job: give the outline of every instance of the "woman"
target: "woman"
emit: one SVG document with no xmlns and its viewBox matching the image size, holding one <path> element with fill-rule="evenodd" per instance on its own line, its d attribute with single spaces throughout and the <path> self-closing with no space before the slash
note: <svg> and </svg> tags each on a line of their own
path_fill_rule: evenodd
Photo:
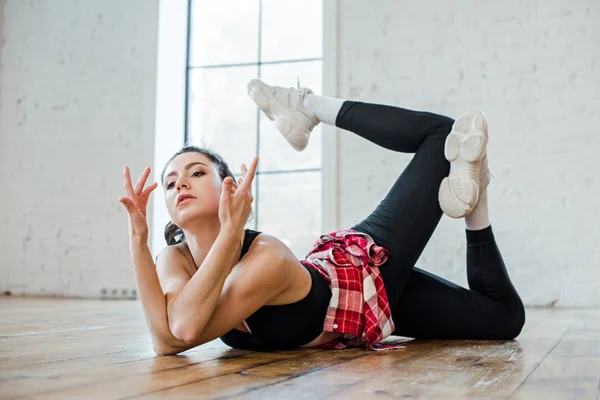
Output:
<svg viewBox="0 0 600 400">
<path fill-rule="evenodd" d="M 525 319 L 524 307 L 509 278 L 489 223 L 487 204 L 487 121 L 481 112 L 467 113 L 455 121 L 448 117 L 387 106 L 340 100 L 314 95 L 310 89 L 273 87 L 254 79 L 247 85 L 250 96 L 298 152 L 306 148 L 313 127 L 321 122 L 343 128 L 390 150 L 416 154 L 374 212 L 349 230 L 333 232 L 318 239 L 304 261 L 299 261 L 282 241 L 267 234 L 245 229 L 253 199 L 251 190 L 258 159 L 242 167 L 243 177 L 236 183 L 226 163 L 219 156 L 205 149 L 186 147 L 172 157 L 162 173 L 161 183 L 172 222 L 164 230 L 168 246 L 160 252 L 155 265 L 147 245 L 146 203 L 157 183 L 143 189 L 151 170 L 147 167 L 134 188 L 128 170 L 125 166 L 126 197 L 119 199 L 129 212 L 130 246 L 141 301 L 156 353 L 173 355 L 219 337 L 231 347 L 255 349 L 285 349 L 322 346 L 341 348 L 367 345 L 374 350 L 388 334 L 428 339 L 512 339 L 520 333 Z M 444 212 L 452 218 L 466 217 L 468 290 L 414 266 Z"/>
</svg>

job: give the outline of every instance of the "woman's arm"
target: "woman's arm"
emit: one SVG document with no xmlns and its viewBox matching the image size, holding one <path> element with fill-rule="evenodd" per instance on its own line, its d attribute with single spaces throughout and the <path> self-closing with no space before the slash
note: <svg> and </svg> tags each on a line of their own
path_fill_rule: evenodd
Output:
<svg viewBox="0 0 600 400">
<path fill-rule="evenodd" d="M 222 229 L 205 259 L 193 276 L 168 302 L 166 309 L 168 317 L 168 325 L 175 338 L 187 344 L 193 344 L 201 333 L 212 316 L 220 297 L 226 279 L 238 260 L 241 249 L 240 237 L 237 233 L 226 229 Z"/>
<path fill-rule="evenodd" d="M 170 330 L 167 315 L 167 302 L 161 287 L 154 262 L 146 240 L 143 238 L 132 236 L 130 239 L 130 250 L 135 272 L 139 295 L 145 317 L 146 323 L 150 332 L 154 349 L 157 354 L 166 354 L 171 353 L 170 348 L 175 347 L 181 347 L 186 346 L 184 342 L 177 339 Z"/>
<path fill-rule="evenodd" d="M 188 283 L 181 290 L 167 305 L 167 311 L 170 328 L 176 338 L 188 344 L 194 343 L 201 334 L 216 308 L 225 281 L 234 265 L 238 260 L 241 248 L 241 238 L 250 212 L 253 199 L 251 189 L 257 166 L 258 158 L 254 157 L 248 170 L 243 164 L 242 169 L 244 176 L 239 182 L 239 186 L 234 185 L 232 177 L 225 177 L 222 184 L 218 213 L 220 224 L 220 232 L 204 260 Z"/>
<path fill-rule="evenodd" d="M 144 188 L 147 179 L 151 171 L 150 167 L 146 167 L 134 188 L 132 184 L 129 167 L 124 166 L 124 181 L 126 196 L 118 199 L 127 208 L 128 216 L 130 253 L 133 262 L 138 289 L 147 324 L 150 331 L 154 349 L 159 354 L 163 354 L 173 346 L 181 345 L 169 330 L 166 309 L 166 299 L 161 289 L 153 260 L 147 244 L 148 236 L 148 226 L 146 218 L 146 210 L 149 197 L 153 190 L 157 187 L 157 183 L 153 183 L 149 187 Z"/>
<path fill-rule="evenodd" d="M 195 339 L 186 343 L 176 339 L 172 342 L 162 342 L 160 354 L 176 354 L 218 338 L 238 325 L 258 309 L 286 290 L 290 283 L 290 270 L 286 266 L 297 261 L 284 244 L 275 238 L 263 234 L 260 240 L 255 240 L 246 255 L 235 264 L 226 278 L 211 315 L 201 332 L 195 332 Z M 169 306 L 180 294 L 184 288 L 192 290 L 191 276 L 187 265 L 190 261 L 174 246 L 169 246 L 160 253 L 157 260 L 157 271 L 161 285 L 166 297 L 167 309 L 172 310 Z M 199 314 L 204 307 L 202 303 L 193 303 L 185 305 L 185 310 L 192 315 Z M 174 318 L 169 310 L 169 322 Z M 197 271 L 194 277 L 199 276 Z"/>
</svg>

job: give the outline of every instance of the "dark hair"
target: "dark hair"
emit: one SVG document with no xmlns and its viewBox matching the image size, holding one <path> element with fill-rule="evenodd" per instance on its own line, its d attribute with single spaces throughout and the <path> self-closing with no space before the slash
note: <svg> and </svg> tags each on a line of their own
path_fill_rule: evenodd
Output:
<svg viewBox="0 0 600 400">
<path fill-rule="evenodd" d="M 161 182 L 164 181 L 164 175 L 166 171 L 166 168 L 173 159 L 182 154 L 192 152 L 202 154 L 209 158 L 213 163 L 217 169 L 222 180 L 229 176 L 233 179 L 234 185 L 237 185 L 236 180 L 228 165 L 220 155 L 213 151 L 205 147 L 194 146 L 192 145 L 187 145 L 174 154 L 165 165 L 161 174 Z M 171 221 L 166 224 L 164 235 L 167 245 L 174 245 L 183 242 L 185 238 L 182 229 Z"/>
</svg>

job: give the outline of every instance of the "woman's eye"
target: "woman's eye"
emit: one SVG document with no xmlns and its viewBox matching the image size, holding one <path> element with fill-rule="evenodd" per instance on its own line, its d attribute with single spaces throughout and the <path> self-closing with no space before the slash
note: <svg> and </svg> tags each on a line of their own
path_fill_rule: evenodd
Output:
<svg viewBox="0 0 600 400">
<path fill-rule="evenodd" d="M 204 173 L 200 171 L 198 171 L 192 174 L 193 177 L 197 177 L 203 175 L 204 175 Z"/>
<path fill-rule="evenodd" d="M 173 187 L 174 183 L 172 182 L 168 184 L 166 188 L 169 189 Z"/>
</svg>

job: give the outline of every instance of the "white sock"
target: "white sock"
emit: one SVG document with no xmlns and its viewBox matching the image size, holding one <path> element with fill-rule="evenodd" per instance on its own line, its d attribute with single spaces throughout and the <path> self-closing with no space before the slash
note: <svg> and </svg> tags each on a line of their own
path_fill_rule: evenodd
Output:
<svg viewBox="0 0 600 400">
<path fill-rule="evenodd" d="M 326 124 L 335 126 L 335 122 L 338 114 L 345 100 L 344 100 L 311 94 L 307 94 L 303 100 L 303 105 L 306 110 L 315 113 L 320 122 L 322 122 Z"/>
<path fill-rule="evenodd" d="M 483 190 L 475 207 L 471 213 L 465 217 L 465 224 L 467 230 L 475 231 L 482 230 L 490 226 L 489 215 L 488 210 L 487 191 L 487 187 L 483 189 Z"/>
</svg>

